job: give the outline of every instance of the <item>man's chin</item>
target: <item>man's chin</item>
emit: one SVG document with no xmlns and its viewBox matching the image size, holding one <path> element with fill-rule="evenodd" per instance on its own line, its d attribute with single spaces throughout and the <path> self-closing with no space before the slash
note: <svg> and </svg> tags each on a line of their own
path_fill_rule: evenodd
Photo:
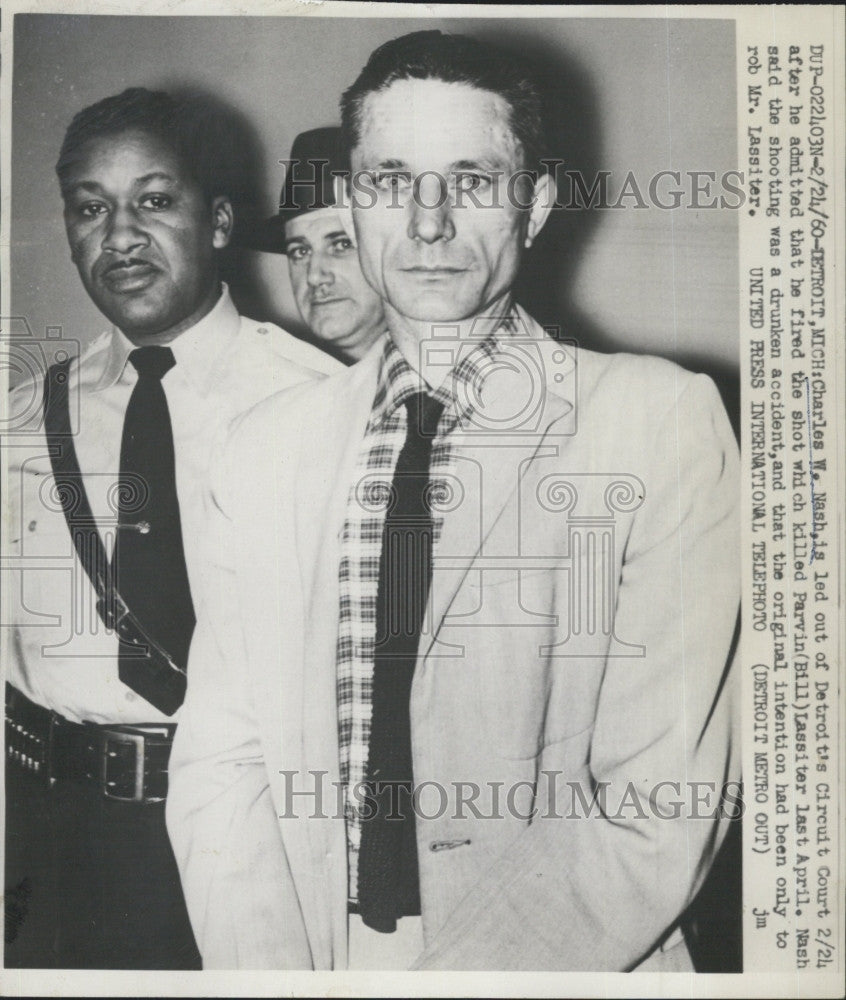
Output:
<svg viewBox="0 0 846 1000">
<path fill-rule="evenodd" d="M 399 298 L 396 302 L 388 300 L 388 304 L 401 316 L 407 320 L 415 322 L 450 323 L 458 323 L 475 316 L 478 310 L 460 303 L 448 299 L 444 296 L 427 294 L 423 296 L 416 296 L 412 299 Z"/>
<path fill-rule="evenodd" d="M 428 307 L 425 303 L 415 303 L 396 310 L 403 318 L 415 323 L 461 323 L 474 317 L 476 313 L 472 310 L 466 313 L 456 309 L 453 303 L 437 302 Z"/>
<path fill-rule="evenodd" d="M 480 304 L 473 288 L 468 288 L 467 274 L 463 273 L 448 280 L 434 281 L 430 284 L 414 281 L 404 281 L 388 282 L 385 289 L 385 297 L 388 305 L 402 317 L 413 322 L 458 323 L 475 316 L 479 310 Z"/>
<path fill-rule="evenodd" d="M 345 341 L 349 339 L 353 332 L 349 327 L 340 325 L 330 322 L 314 323 L 310 324 L 313 333 L 318 341 L 331 345 L 342 345 Z"/>
<path fill-rule="evenodd" d="M 101 308 L 111 323 L 115 326 L 129 339 L 135 341 L 148 341 L 159 337 L 166 338 L 178 323 L 180 318 L 138 299 L 134 303 L 126 300 L 117 308 L 113 307 L 109 309 Z"/>
<path fill-rule="evenodd" d="M 120 327 L 124 325 L 155 325 L 156 317 L 166 311 L 158 295 L 157 297 L 149 287 L 137 290 L 122 291 L 98 286 L 91 295 L 92 300 L 111 322 Z"/>
</svg>

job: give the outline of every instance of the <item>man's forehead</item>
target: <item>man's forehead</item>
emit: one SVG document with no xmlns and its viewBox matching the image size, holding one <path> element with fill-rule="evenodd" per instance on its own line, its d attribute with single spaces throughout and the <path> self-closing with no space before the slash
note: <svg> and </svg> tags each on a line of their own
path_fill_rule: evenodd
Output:
<svg viewBox="0 0 846 1000">
<path fill-rule="evenodd" d="M 383 90 L 367 94 L 362 101 L 359 140 L 352 154 L 358 165 L 374 166 L 383 161 L 401 160 L 414 168 L 438 160 L 441 166 L 460 161 L 470 162 L 494 158 L 513 162 L 520 147 L 510 124 L 511 108 L 502 96 L 466 83 L 447 82 L 439 79 L 404 79 L 395 81 Z"/>
<path fill-rule="evenodd" d="M 315 242 L 333 234 L 349 234 L 352 225 L 348 222 L 348 213 L 336 207 L 328 207 L 303 213 L 285 222 L 285 237 L 287 241 L 298 240 L 306 240 L 310 242 Z"/>
<path fill-rule="evenodd" d="M 135 174 L 140 178 L 149 175 L 168 177 L 177 182 L 188 179 L 186 170 L 175 149 L 155 132 L 137 128 L 94 135 L 81 144 L 70 162 L 68 169 L 74 180 L 91 179 L 104 172 L 119 169 Z"/>
</svg>

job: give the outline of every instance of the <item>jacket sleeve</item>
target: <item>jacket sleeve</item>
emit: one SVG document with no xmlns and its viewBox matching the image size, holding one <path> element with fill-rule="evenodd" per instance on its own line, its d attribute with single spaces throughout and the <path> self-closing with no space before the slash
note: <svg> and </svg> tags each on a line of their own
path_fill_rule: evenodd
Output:
<svg viewBox="0 0 846 1000">
<path fill-rule="evenodd" d="M 729 666 L 739 603 L 738 459 L 736 445 L 717 391 L 709 378 L 690 377 L 656 427 L 644 471 L 633 469 L 646 483 L 646 502 L 634 517 L 622 568 L 615 619 L 616 635 L 644 645 L 642 658 L 607 658 L 585 774 L 562 776 L 557 815 L 537 816 L 495 861 L 488 877 L 464 898 L 418 960 L 416 969 L 491 969 L 624 971 L 633 968 L 662 942 L 701 885 L 726 832 L 735 801 L 720 802 L 721 789 L 728 788 L 729 799 L 737 797 L 739 774 L 733 671 Z M 565 795 L 579 781 L 588 796 L 607 782 L 606 806 L 580 818 L 570 818 Z"/>
<path fill-rule="evenodd" d="M 236 460 L 240 449 L 237 431 L 230 440 L 213 474 L 209 504 L 206 566 L 200 582 L 197 621 L 189 658 L 187 695 L 181 712 L 169 768 L 169 791 L 166 810 L 167 825 L 182 881 L 189 915 L 205 968 L 302 968 L 310 965 L 307 941 L 293 920 L 281 934 L 295 894 L 271 796 L 257 720 L 245 672 L 247 665 L 245 639 L 238 609 L 236 549 L 238 523 L 232 515 L 231 486 L 240 482 Z"/>
</svg>

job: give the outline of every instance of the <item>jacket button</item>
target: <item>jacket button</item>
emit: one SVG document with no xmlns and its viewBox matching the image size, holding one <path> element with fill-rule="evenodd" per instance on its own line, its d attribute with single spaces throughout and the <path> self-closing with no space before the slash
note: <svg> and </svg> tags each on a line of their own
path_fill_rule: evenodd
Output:
<svg viewBox="0 0 846 1000">
<path fill-rule="evenodd" d="M 438 852 L 446 850 L 450 850 L 462 846 L 470 845 L 471 841 L 468 837 L 467 839 L 461 839 L 438 841 L 434 841 L 430 842 L 429 848 L 431 852 Z"/>
</svg>

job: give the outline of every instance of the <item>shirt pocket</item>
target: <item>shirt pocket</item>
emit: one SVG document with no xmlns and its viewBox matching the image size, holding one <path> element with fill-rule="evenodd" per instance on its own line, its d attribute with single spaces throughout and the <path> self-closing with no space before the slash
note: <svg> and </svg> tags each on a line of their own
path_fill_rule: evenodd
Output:
<svg viewBox="0 0 846 1000">
<path fill-rule="evenodd" d="M 48 645 L 75 634 L 96 609 L 93 592 L 84 569 L 78 560 L 62 506 L 62 497 L 51 474 L 39 470 L 36 463 L 35 470 L 22 469 L 18 504 L 12 531 L 12 541 L 16 543 L 18 618 L 17 623 L 39 625 L 49 628 Z"/>
<path fill-rule="evenodd" d="M 68 528 L 63 520 L 58 521 L 49 517 L 32 517 L 25 526 L 22 542 L 20 586 L 23 608 L 43 625 L 58 626 L 63 623 L 70 629 L 69 619 L 77 604 L 75 591 L 79 568 Z"/>
</svg>

